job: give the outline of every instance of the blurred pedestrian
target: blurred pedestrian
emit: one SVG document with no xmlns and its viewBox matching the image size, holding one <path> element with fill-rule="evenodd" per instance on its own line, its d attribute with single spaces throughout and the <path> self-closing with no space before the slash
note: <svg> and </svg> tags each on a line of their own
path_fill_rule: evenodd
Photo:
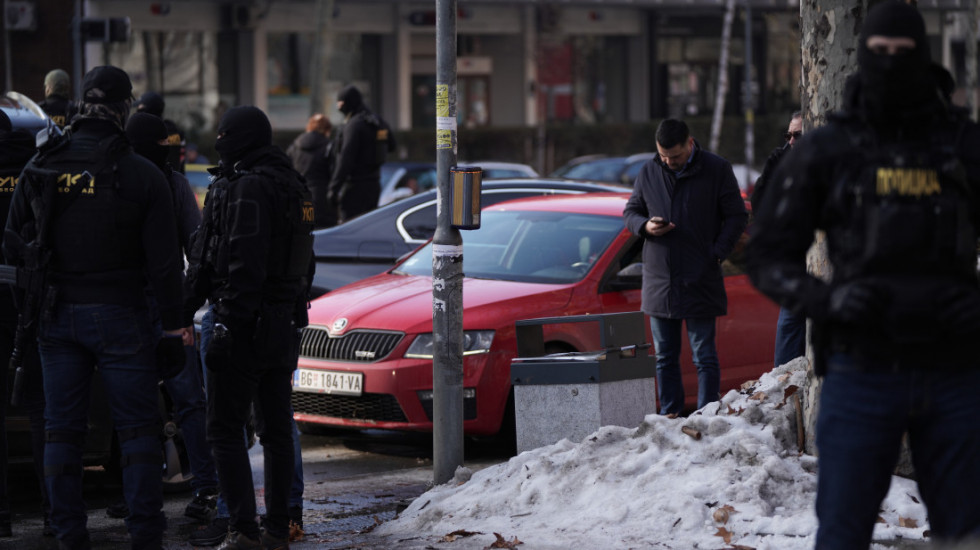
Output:
<svg viewBox="0 0 980 550">
<path fill-rule="evenodd" d="M 63 128 L 69 124 L 76 108 L 70 100 L 70 77 L 63 69 L 55 69 L 48 72 L 44 80 L 44 99 L 37 104 L 59 128 Z"/>
<path fill-rule="evenodd" d="M 195 237 L 186 285 L 185 320 L 191 318 L 206 296 L 212 305 L 213 328 L 206 353 L 208 408 L 208 437 L 217 466 L 221 491 L 230 512 L 229 533 L 221 548 L 288 548 L 290 487 L 294 474 L 293 420 L 290 401 L 292 373 L 298 360 L 299 329 L 307 324 L 306 309 L 312 270 L 312 205 L 309 193 L 288 157 L 272 143 L 272 128 L 265 114 L 254 106 L 231 107 L 220 121 L 215 147 L 220 157 L 217 178 L 209 190 L 202 225 Z M 260 526 L 256 522 L 255 495 L 244 433 L 253 408 L 264 457 L 266 513 Z"/>
<path fill-rule="evenodd" d="M 796 358 L 805 355 L 806 343 L 806 316 L 794 314 L 791 310 L 781 307 L 777 318 L 774 364 L 777 367 L 787 363 Z M 753 212 L 760 208 L 763 196 L 772 187 L 771 180 L 778 164 L 803 135 L 802 112 L 796 111 L 792 115 L 784 138 L 785 142 L 783 146 L 773 150 L 766 162 L 762 172 L 755 185 L 751 198 Z"/>
<path fill-rule="evenodd" d="M 165 101 L 161 95 L 152 91 L 147 91 L 140 96 L 136 103 L 136 111 L 151 114 L 160 118 L 164 121 L 168 132 L 168 155 L 167 160 L 173 169 L 181 173 L 185 173 L 185 135 L 183 130 L 173 121 L 164 117 Z"/>
<path fill-rule="evenodd" d="M 980 334 L 980 290 L 977 279 L 976 239 L 980 230 L 980 128 L 947 102 L 930 66 L 929 42 L 923 18 L 913 6 L 897 0 L 886 0 L 869 9 L 857 42 L 858 71 L 847 79 L 841 112 L 828 114 L 828 124 L 807 133 L 780 164 L 773 180 L 780 194 L 764 197 L 756 216 L 756 228 L 748 247 L 748 272 L 754 284 L 783 307 L 811 319 L 815 372 L 822 377 L 816 436 L 819 464 L 816 506 L 818 550 L 868 549 L 907 431 L 918 488 L 928 514 L 930 539 L 945 548 L 964 542 L 975 548 L 980 541 L 980 521 L 973 504 L 980 487 L 975 457 L 980 456 L 980 360 L 975 347 Z M 816 230 L 824 232 L 832 275 L 828 281 L 807 273 L 805 260 Z"/>
<path fill-rule="evenodd" d="M 336 141 L 337 157 L 336 164 L 327 195 L 328 200 L 339 207 L 338 222 L 342 223 L 371 210 L 377 206 L 380 195 L 380 167 L 385 161 L 387 154 L 395 150 L 395 141 L 388 124 L 365 105 L 361 93 L 357 87 L 351 85 L 342 89 L 337 96 L 337 107 L 345 116 L 345 124 L 341 127 Z"/>
<path fill-rule="evenodd" d="M 181 431 L 192 476 L 191 485 L 193 496 L 185 508 L 184 515 L 208 523 L 215 514 L 218 487 L 217 474 L 205 433 L 206 411 L 206 401 L 196 347 L 192 343 L 184 348 L 186 360 L 184 368 L 177 374 L 164 380 L 164 384 L 173 404 L 174 418 Z M 126 134 L 136 153 L 148 159 L 161 170 L 167 178 L 174 202 L 179 243 L 184 256 L 188 256 L 191 235 L 201 223 L 201 215 L 196 198 L 185 176 L 173 170 L 167 160 L 169 151 L 168 134 L 165 124 L 159 117 L 146 113 L 137 112 L 131 117 L 126 128 Z"/>
<path fill-rule="evenodd" d="M 199 152 L 198 144 L 193 143 L 187 143 L 185 149 L 185 164 L 194 164 L 209 165 L 211 164 L 210 160 Z"/>
<path fill-rule="evenodd" d="M 625 224 L 632 233 L 644 239 L 643 252 L 642 309 L 649 316 L 656 353 L 657 383 L 661 414 L 675 417 L 683 411 L 685 400 L 680 368 L 682 329 L 685 324 L 698 376 L 698 409 L 720 398 L 720 369 L 715 345 L 716 317 L 727 315 L 727 298 L 721 264 L 732 251 L 747 223 L 747 214 L 732 167 L 726 160 L 702 149 L 682 120 L 666 119 L 659 124 L 656 134 L 658 156 L 646 163 L 638 176 L 624 211 Z"/>
<path fill-rule="evenodd" d="M 334 168 L 334 145 L 331 139 L 332 124 L 329 118 L 317 112 L 308 121 L 305 132 L 296 137 L 286 152 L 292 161 L 294 167 L 305 179 L 313 199 L 316 229 L 337 225 L 337 207 L 327 200 L 327 191 Z"/>
<path fill-rule="evenodd" d="M 53 526 L 62 549 L 90 549 L 87 515 L 82 496 L 82 451 L 87 428 L 91 381 L 96 365 L 104 385 L 121 452 L 124 493 L 130 512 L 126 522 L 134 549 L 160 549 L 166 522 L 163 512 L 160 464 L 160 423 L 157 385 L 161 372 L 183 364 L 181 316 L 181 265 L 173 205 L 167 181 L 157 167 L 132 151 L 122 131 L 130 115 L 132 86 L 127 74 L 115 66 L 99 66 L 86 73 L 82 85 L 83 95 L 70 135 L 44 146 L 24 171 L 13 197 L 2 245 L 6 262 L 24 262 L 31 243 L 44 236 L 51 254 L 43 296 L 38 342 L 44 378 L 46 435 L 44 465 Z M 144 290 L 150 286 L 156 299 L 164 336 L 154 326 Z"/>
</svg>

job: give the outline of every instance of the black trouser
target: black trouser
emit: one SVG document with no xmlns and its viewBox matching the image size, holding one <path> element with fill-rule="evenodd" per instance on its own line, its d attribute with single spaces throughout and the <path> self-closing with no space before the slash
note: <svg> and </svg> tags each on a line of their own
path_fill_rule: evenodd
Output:
<svg viewBox="0 0 980 550">
<path fill-rule="evenodd" d="M 250 344 L 246 343 L 235 350 L 236 368 L 216 372 L 208 369 L 207 436 L 214 456 L 219 478 L 219 484 L 228 506 L 232 529 L 252 538 L 258 538 L 259 530 L 256 520 L 255 492 L 244 432 L 253 403 L 264 457 L 264 495 L 266 511 L 263 525 L 274 537 L 287 537 L 289 530 L 288 502 L 294 466 L 290 397 L 292 372 L 285 368 L 261 370 L 256 366 Z"/>
</svg>

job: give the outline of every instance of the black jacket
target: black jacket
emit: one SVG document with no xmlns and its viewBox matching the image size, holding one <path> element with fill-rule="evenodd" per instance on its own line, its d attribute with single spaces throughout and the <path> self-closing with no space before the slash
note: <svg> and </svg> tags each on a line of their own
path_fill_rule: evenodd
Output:
<svg viewBox="0 0 980 550">
<path fill-rule="evenodd" d="M 650 316 L 669 318 L 717 317 L 727 314 L 727 299 L 720 262 L 730 254 L 746 226 L 747 214 L 730 162 L 703 149 L 695 142 L 692 161 L 678 177 L 657 157 L 644 166 L 636 180 L 632 194 L 624 210 L 625 224 L 632 233 L 645 239 L 643 247 L 643 277 L 642 310 Z M 659 216 L 675 224 L 675 228 L 663 236 L 655 237 L 644 231 L 645 222 L 654 216 Z"/>
<path fill-rule="evenodd" d="M 826 125 L 806 134 L 780 164 L 771 184 L 780 186 L 780 193 L 765 196 L 755 215 L 755 226 L 747 251 L 748 271 L 754 285 L 786 309 L 813 319 L 819 371 L 822 356 L 834 351 L 853 353 L 890 365 L 917 367 L 928 365 L 979 365 L 974 342 L 980 335 L 980 292 L 976 277 L 976 239 L 980 221 L 980 129 L 938 99 L 874 124 L 864 106 L 866 101 L 855 78 L 849 80 L 844 111 L 830 115 Z M 833 290 L 847 283 L 866 284 L 878 291 L 881 311 L 876 311 L 872 320 L 844 322 L 836 318 L 830 303 Z M 824 231 L 833 277 L 828 282 L 807 273 L 806 256 L 816 230 Z M 953 304 L 968 305 L 964 310 L 976 312 L 975 322 L 951 314 Z"/>
<path fill-rule="evenodd" d="M 336 162 L 328 193 L 332 197 L 342 197 L 349 194 L 357 194 L 365 197 L 373 196 L 375 206 L 380 194 L 380 168 L 386 153 L 394 151 L 395 147 L 394 137 L 385 121 L 362 105 L 358 110 L 352 113 L 345 124 L 340 128 L 336 143 Z M 384 131 L 388 135 L 387 143 L 382 143 L 379 149 L 378 131 Z"/>
<path fill-rule="evenodd" d="M 146 305 L 145 291 L 148 279 L 158 303 L 163 330 L 175 330 L 187 326 L 180 323 L 182 263 L 178 247 L 174 209 L 168 184 L 164 176 L 156 166 L 130 149 L 120 128 L 110 122 L 88 119 L 78 122 L 66 145 L 34 159 L 32 163 L 60 174 L 51 225 L 52 257 L 48 281 L 59 288 L 58 299 L 70 303 L 114 304 L 142 307 Z M 12 233 L 29 243 L 36 231 L 35 218 L 29 202 L 37 193 L 22 179 L 15 191 L 6 226 L 3 248 L 6 260 L 14 264 L 20 259 L 18 247 Z M 73 199 L 67 191 L 74 185 L 85 185 Z M 86 173 L 95 176 L 90 182 Z"/>
<path fill-rule="evenodd" d="M 290 161 L 277 147 L 273 146 L 251 152 L 231 169 L 223 167 L 209 190 L 201 226 L 193 238 L 184 309 L 185 319 L 190 318 L 206 297 L 214 307 L 216 319 L 236 332 L 251 331 L 265 306 L 275 303 L 301 307 L 304 313 L 312 266 L 312 213 L 307 214 L 303 208 L 310 206 L 309 194 Z"/>
</svg>

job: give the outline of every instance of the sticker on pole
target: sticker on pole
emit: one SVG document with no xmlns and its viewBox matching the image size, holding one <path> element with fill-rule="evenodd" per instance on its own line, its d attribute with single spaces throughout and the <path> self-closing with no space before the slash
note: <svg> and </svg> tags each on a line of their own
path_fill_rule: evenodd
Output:
<svg viewBox="0 0 980 550">
<path fill-rule="evenodd" d="M 450 101 L 449 86 L 444 84 L 440 84 L 436 86 L 436 110 L 437 124 L 436 135 L 436 149 L 452 149 L 452 135 L 455 129 L 455 119 L 450 116 Z M 446 121 L 451 118 L 453 119 L 452 128 Z"/>
</svg>

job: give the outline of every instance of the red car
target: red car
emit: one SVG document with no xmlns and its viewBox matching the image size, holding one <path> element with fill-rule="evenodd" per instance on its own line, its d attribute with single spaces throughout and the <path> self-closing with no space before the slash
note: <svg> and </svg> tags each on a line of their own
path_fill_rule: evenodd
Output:
<svg viewBox="0 0 980 550">
<path fill-rule="evenodd" d="M 511 359 L 516 356 L 515 321 L 533 318 L 638 311 L 641 299 L 640 282 L 641 241 L 625 230 L 621 215 L 628 196 L 622 192 L 532 198 L 506 202 L 484 209 L 480 230 L 463 232 L 464 430 L 469 435 L 496 434 L 501 428 L 512 392 L 509 377 Z M 432 263 L 430 242 L 390 270 L 335 290 L 312 302 L 309 327 L 304 328 L 298 369 L 293 379 L 295 419 L 308 430 L 317 426 L 428 431 L 432 430 Z M 718 320 L 718 347 L 722 368 L 722 391 L 727 391 L 772 369 L 777 307 L 754 289 L 735 264 L 726 261 L 729 315 Z M 546 325 L 545 340 L 548 352 L 599 350 L 595 327 L 588 323 Z M 697 377 L 688 351 L 681 361 L 690 406 L 695 405 Z"/>
</svg>

